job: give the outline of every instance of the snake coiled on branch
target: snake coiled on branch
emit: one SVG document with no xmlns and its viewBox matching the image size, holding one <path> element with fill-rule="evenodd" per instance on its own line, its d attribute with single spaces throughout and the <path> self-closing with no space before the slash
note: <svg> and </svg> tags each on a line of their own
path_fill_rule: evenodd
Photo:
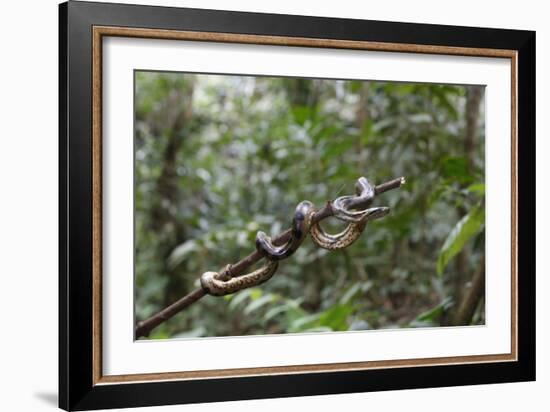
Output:
<svg viewBox="0 0 550 412">
<path fill-rule="evenodd" d="M 276 271 L 278 266 L 278 261 L 268 261 L 267 264 L 252 272 L 242 276 L 236 277 L 231 277 L 229 264 L 221 272 L 215 272 L 211 271 L 203 273 L 200 279 L 201 287 L 209 294 L 216 296 L 222 296 L 234 293 L 243 289 L 259 285 L 270 279 Z"/>
<path fill-rule="evenodd" d="M 357 196 L 343 196 L 336 199 L 330 204 L 335 218 L 348 223 L 346 227 L 342 232 L 333 235 L 325 232 L 318 222 L 312 225 L 310 233 L 315 244 L 322 248 L 330 250 L 339 250 L 348 247 L 358 239 L 364 230 L 369 221 L 381 218 L 387 215 L 390 210 L 388 207 L 382 207 L 368 208 L 356 211 L 350 210 L 349 206 L 352 201 L 360 201 L 365 202 L 368 207 L 375 195 L 374 186 L 365 178 L 361 176 L 356 183 L 356 192 Z"/>
<path fill-rule="evenodd" d="M 381 218 L 387 215 L 391 209 L 387 207 L 364 208 L 359 210 L 353 210 L 355 204 L 370 205 L 375 195 L 374 186 L 365 178 L 361 176 L 356 183 L 356 195 L 339 197 L 330 203 L 332 216 L 349 224 L 342 232 L 335 234 L 327 234 L 320 225 L 320 218 L 315 223 L 314 221 L 317 210 L 311 202 L 306 200 L 299 203 L 293 217 L 290 238 L 282 245 L 278 246 L 274 245 L 273 240 L 266 233 L 259 231 L 256 236 L 256 249 L 267 261 L 265 265 L 254 271 L 241 276 L 233 277 L 231 273 L 231 265 L 227 265 L 220 273 L 211 271 L 203 273 L 200 279 L 201 287 L 206 293 L 217 296 L 228 295 L 249 287 L 256 286 L 270 279 L 275 273 L 278 267 L 278 262 L 291 256 L 301 245 L 310 232 L 313 242 L 320 247 L 329 250 L 338 250 L 349 246 L 359 238 L 369 221 Z"/>
<path fill-rule="evenodd" d="M 306 200 L 298 204 L 293 217 L 290 239 L 283 246 L 275 246 L 271 238 L 261 231 L 258 232 L 256 238 L 256 247 L 259 252 L 270 260 L 282 260 L 292 255 L 304 241 L 310 229 L 313 217 L 316 210 L 313 204 Z"/>
</svg>

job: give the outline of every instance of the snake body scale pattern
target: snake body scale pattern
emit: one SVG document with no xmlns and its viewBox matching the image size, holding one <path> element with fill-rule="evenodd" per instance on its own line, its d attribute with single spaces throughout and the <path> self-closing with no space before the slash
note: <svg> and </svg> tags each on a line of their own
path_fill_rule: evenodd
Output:
<svg viewBox="0 0 550 412">
<path fill-rule="evenodd" d="M 230 265 L 228 265 L 220 272 L 215 272 L 211 271 L 203 273 L 200 279 L 201 287 L 209 294 L 216 296 L 222 296 L 234 293 L 243 289 L 259 285 L 270 279 L 276 271 L 278 266 L 278 261 L 268 261 L 267 264 L 252 272 L 242 276 L 236 277 L 232 277 L 229 275 Z"/>
<path fill-rule="evenodd" d="M 389 213 L 389 208 L 385 207 L 381 207 L 377 208 L 372 208 L 370 213 L 366 215 L 363 221 L 357 223 L 351 222 L 347 226 L 342 232 L 334 235 L 326 233 L 322 228 L 318 222 L 312 226 L 310 231 L 312 239 L 319 247 L 329 250 L 339 250 L 348 247 L 358 239 L 364 230 L 368 221 L 380 218 Z"/>
</svg>

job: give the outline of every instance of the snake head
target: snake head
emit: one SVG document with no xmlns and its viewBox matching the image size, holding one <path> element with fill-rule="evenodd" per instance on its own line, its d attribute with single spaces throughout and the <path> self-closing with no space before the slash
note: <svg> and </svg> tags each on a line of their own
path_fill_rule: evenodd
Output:
<svg viewBox="0 0 550 412">
<path fill-rule="evenodd" d="M 366 177 L 360 177 L 356 182 L 355 187 L 356 195 L 365 199 L 370 199 L 374 198 L 375 194 L 374 184 L 373 186 Z"/>
<path fill-rule="evenodd" d="M 365 221 L 369 221 L 379 219 L 386 216 L 390 211 L 390 207 L 374 207 L 376 208 L 371 208 L 366 211 Z"/>
</svg>

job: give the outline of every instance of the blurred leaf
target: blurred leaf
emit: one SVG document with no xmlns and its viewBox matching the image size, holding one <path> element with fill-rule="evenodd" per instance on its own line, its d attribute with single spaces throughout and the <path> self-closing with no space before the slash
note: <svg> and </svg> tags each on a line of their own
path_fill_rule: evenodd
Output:
<svg viewBox="0 0 550 412">
<path fill-rule="evenodd" d="M 470 182 L 472 178 L 468 171 L 468 165 L 466 157 L 447 157 L 442 160 L 441 165 L 441 172 L 442 176 L 453 181 L 457 181 L 463 183 Z"/>
<path fill-rule="evenodd" d="M 353 311 L 353 307 L 350 305 L 336 305 L 321 314 L 318 324 L 321 326 L 329 326 L 332 330 L 343 331 L 348 329 L 348 324 L 347 320 Z"/>
<path fill-rule="evenodd" d="M 232 298 L 228 306 L 229 310 L 234 310 L 242 303 L 247 299 L 250 297 L 251 289 L 246 289 L 244 290 L 239 292 L 234 295 L 234 298 Z"/>
<path fill-rule="evenodd" d="M 263 317 L 263 321 L 267 322 L 279 315 L 287 311 L 289 308 L 286 303 L 281 305 L 268 309 Z"/>
<path fill-rule="evenodd" d="M 200 249 L 199 248 L 195 240 L 189 240 L 176 247 L 170 255 L 168 261 L 169 268 L 173 269 L 181 263 L 185 259 L 187 255 Z"/>
<path fill-rule="evenodd" d="M 289 327 L 289 332 L 294 333 L 300 332 L 317 326 L 320 314 L 313 314 L 299 317 L 292 322 Z"/>
<path fill-rule="evenodd" d="M 449 186 L 444 184 L 441 184 L 435 188 L 429 195 L 427 205 L 428 203 L 428 208 L 430 208 L 437 202 L 450 190 Z"/>
<path fill-rule="evenodd" d="M 358 282 L 354 284 L 344 293 L 340 299 L 340 303 L 345 305 L 351 302 L 355 295 L 359 292 L 366 293 L 370 289 L 372 285 L 372 281 L 368 281 L 364 282 Z"/>
<path fill-rule="evenodd" d="M 475 183 L 471 185 L 465 190 L 467 190 L 473 193 L 484 196 L 485 194 L 485 184 L 483 183 Z"/>
<path fill-rule="evenodd" d="M 256 310 L 269 303 L 273 302 L 273 295 L 269 294 L 268 294 L 256 299 L 252 300 L 245 308 L 243 312 L 245 315 L 249 315 Z"/>
<path fill-rule="evenodd" d="M 485 210 L 481 205 L 477 205 L 465 216 L 459 221 L 449 234 L 440 251 L 437 262 L 437 273 L 441 275 L 449 261 L 457 254 L 460 252 L 468 241 L 481 230 L 485 222 Z"/>
<path fill-rule="evenodd" d="M 166 330 L 162 329 L 157 329 L 152 332 L 150 336 L 151 339 L 166 339 L 171 338 L 171 336 Z"/>
<path fill-rule="evenodd" d="M 430 114 L 426 113 L 418 113 L 409 116 L 409 120 L 413 123 L 428 123 L 432 122 L 432 118 Z"/>
<path fill-rule="evenodd" d="M 432 89 L 439 103 L 443 106 L 453 119 L 456 119 L 458 116 L 458 111 L 451 102 L 449 98 L 449 94 L 457 94 L 454 88 L 445 87 L 445 86 L 443 87 L 436 87 Z"/>
<path fill-rule="evenodd" d="M 250 290 L 249 288 L 249 293 L 251 300 L 256 300 L 261 298 L 263 294 L 263 293 L 262 289 L 258 288 L 251 288 Z"/>
<path fill-rule="evenodd" d="M 430 309 L 418 315 L 413 322 L 427 322 L 431 324 L 436 324 L 439 319 L 452 305 L 452 298 L 448 297 L 449 298 L 444 299 L 441 303 Z"/>
<path fill-rule="evenodd" d="M 355 283 L 348 289 L 340 299 L 340 303 L 342 304 L 346 304 L 352 299 L 355 294 L 361 290 L 361 283 Z"/>
<path fill-rule="evenodd" d="M 308 119 L 315 113 L 314 108 L 307 106 L 294 106 L 292 109 L 292 113 L 296 122 L 298 124 L 303 126 Z"/>
<path fill-rule="evenodd" d="M 350 149 L 354 145 L 354 140 L 350 138 L 342 138 L 336 142 L 329 145 L 325 148 L 323 155 L 323 159 L 332 159 L 336 158 Z"/>
</svg>

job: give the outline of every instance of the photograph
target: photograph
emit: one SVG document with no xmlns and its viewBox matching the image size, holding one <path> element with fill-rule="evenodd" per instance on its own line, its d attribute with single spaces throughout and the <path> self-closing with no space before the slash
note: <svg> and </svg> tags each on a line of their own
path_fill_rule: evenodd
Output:
<svg viewBox="0 0 550 412">
<path fill-rule="evenodd" d="M 134 308 L 137 339 L 182 339 L 252 335 L 323 333 L 393 329 L 485 325 L 485 85 L 399 82 L 394 81 L 197 73 L 134 69 Z M 139 326 L 182 297 L 200 288 L 206 295 L 150 330 L 140 331 Z M 380 194 L 375 186 L 399 178 L 401 184 Z M 290 234 L 281 243 L 274 239 L 286 231 Z M 250 262 L 241 262 L 252 253 L 257 258 Z M 231 271 L 235 264 L 241 269 L 237 275 Z"/>
<path fill-rule="evenodd" d="M 337 17 L 71 1 L 59 7 L 59 291 L 59 405 L 67 411 L 309 396 L 527 381 L 535 379 L 534 176 L 535 138 L 535 31 L 469 26 Z"/>
<path fill-rule="evenodd" d="M 2 245 L 2 390 L 0 412 L 92 411 L 265 412 L 350 412 L 357 411 L 450 412 L 546 410 L 550 385 L 550 301 L 549 260 L 545 258 L 545 228 L 550 227 L 545 176 L 550 175 L 550 126 L 545 86 L 550 86 L 550 27 L 544 1 L 512 4 L 447 4 L 435 1 L 359 2 L 214 0 L 32 0 L 3 3 L 2 84 Z"/>
</svg>

